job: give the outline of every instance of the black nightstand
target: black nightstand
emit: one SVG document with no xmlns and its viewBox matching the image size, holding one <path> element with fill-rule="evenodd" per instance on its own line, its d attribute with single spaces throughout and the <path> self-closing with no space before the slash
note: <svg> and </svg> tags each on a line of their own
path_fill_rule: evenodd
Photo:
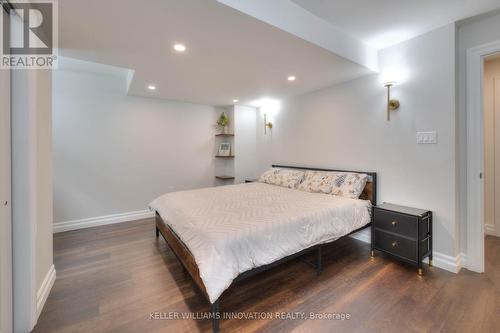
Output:
<svg viewBox="0 0 500 333">
<path fill-rule="evenodd" d="M 255 182 L 258 180 L 254 179 L 247 179 L 246 178 L 245 183 L 250 183 Z"/>
<path fill-rule="evenodd" d="M 432 266 L 432 212 L 430 211 L 384 203 L 384 204 L 373 207 L 372 240 L 372 257 L 375 249 L 389 254 L 399 259 L 416 265 L 418 269 L 418 274 L 422 276 L 422 260 L 429 256 L 429 265 Z"/>
</svg>

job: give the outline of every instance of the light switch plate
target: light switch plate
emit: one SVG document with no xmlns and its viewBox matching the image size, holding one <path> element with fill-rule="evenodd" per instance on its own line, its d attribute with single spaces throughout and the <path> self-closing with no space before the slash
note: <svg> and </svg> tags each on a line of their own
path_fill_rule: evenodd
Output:
<svg viewBox="0 0 500 333">
<path fill-rule="evenodd" d="M 417 144 L 437 144 L 437 132 L 435 131 L 431 131 L 427 132 L 417 132 Z"/>
</svg>

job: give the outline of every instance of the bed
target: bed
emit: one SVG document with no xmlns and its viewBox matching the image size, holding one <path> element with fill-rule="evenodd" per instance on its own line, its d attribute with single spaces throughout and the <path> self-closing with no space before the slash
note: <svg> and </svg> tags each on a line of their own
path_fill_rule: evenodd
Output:
<svg viewBox="0 0 500 333">
<path fill-rule="evenodd" d="M 149 207 L 156 212 L 156 236 L 161 234 L 182 265 L 211 304 L 213 332 L 219 332 L 219 300 L 222 294 L 235 282 L 249 277 L 309 252 L 316 251 L 316 270 L 319 275 L 322 269 L 321 260 L 321 249 L 323 245 L 331 242 L 367 227 L 371 224 L 372 206 L 376 204 L 376 173 L 372 172 L 342 171 L 336 170 L 273 165 L 273 168 L 280 168 L 296 170 L 349 172 L 367 175 L 367 180 L 359 199 L 348 198 L 327 194 L 313 193 L 285 187 L 256 182 L 168 193 L 154 200 Z"/>
</svg>

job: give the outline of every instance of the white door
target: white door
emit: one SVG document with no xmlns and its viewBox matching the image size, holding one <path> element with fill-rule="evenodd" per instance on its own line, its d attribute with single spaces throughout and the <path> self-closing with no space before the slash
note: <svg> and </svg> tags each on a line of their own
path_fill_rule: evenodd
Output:
<svg viewBox="0 0 500 333">
<path fill-rule="evenodd" d="M 10 103 L 10 71 L 6 70 L 0 70 L 0 332 L 5 333 L 10 333 L 12 330 L 12 271 L 11 212 L 11 145 L 10 132 L 11 128 L 10 116 L 11 112 Z"/>
</svg>

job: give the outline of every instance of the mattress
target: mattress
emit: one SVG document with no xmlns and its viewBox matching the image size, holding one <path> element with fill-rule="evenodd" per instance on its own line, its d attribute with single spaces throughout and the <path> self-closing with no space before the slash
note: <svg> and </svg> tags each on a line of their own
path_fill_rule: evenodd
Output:
<svg viewBox="0 0 500 333">
<path fill-rule="evenodd" d="M 334 240 L 364 226 L 370 222 L 371 202 L 366 200 L 352 199 L 325 194 L 312 193 L 261 183 L 241 184 L 168 193 L 159 197 L 150 203 L 150 208 L 156 211 L 178 236 L 191 252 L 198 266 L 199 272 L 211 302 L 215 302 L 239 274 L 254 268 L 268 264 L 312 246 Z"/>
</svg>

